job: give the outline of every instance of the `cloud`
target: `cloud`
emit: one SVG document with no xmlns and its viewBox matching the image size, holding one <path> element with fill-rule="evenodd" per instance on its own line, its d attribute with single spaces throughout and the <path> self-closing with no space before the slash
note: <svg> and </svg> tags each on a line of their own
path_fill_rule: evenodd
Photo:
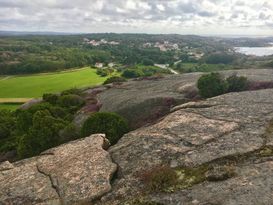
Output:
<svg viewBox="0 0 273 205">
<path fill-rule="evenodd" d="M 228 33 L 243 34 L 251 32 L 254 34 L 273 34 L 272 24 L 273 24 L 273 0 L 252 1 L 246 0 L 94 0 L 90 1 L 82 0 L 12 0 L 0 0 L 0 30 L 58 31 L 75 32 L 136 32 L 159 33 L 176 33 L 211 34 L 215 33 L 220 34 Z"/>
</svg>

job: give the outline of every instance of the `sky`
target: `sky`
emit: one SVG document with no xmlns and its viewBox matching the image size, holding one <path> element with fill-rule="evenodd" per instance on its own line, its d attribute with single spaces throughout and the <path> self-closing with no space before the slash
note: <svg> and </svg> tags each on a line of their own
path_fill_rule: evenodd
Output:
<svg viewBox="0 0 273 205">
<path fill-rule="evenodd" d="M 168 33 L 206 35 L 269 35 L 273 36 L 273 0 L 0 0 L 0 30 L 13 31 L 50 31 L 61 32 L 84 33 L 102 33 L 106 32 L 125 33 L 160 33 L 164 34 Z"/>
</svg>

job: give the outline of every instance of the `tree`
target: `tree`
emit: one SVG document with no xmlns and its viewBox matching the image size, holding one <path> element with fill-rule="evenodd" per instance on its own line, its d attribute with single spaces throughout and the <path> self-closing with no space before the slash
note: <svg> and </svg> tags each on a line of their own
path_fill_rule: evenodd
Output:
<svg viewBox="0 0 273 205">
<path fill-rule="evenodd" d="M 32 125 L 28 131 L 28 132 L 23 135 L 19 138 L 17 149 L 17 151 L 20 157 L 30 157 L 36 155 L 45 150 L 58 145 L 62 142 L 59 136 L 59 132 L 65 127 L 67 123 L 64 121 L 60 119 L 55 118 L 46 110 L 42 111 L 37 111 L 34 115 L 32 121 Z"/>
<path fill-rule="evenodd" d="M 143 58 L 142 64 L 146 66 L 153 66 L 154 65 L 154 61 L 150 59 L 145 58 L 144 60 Z"/>
</svg>

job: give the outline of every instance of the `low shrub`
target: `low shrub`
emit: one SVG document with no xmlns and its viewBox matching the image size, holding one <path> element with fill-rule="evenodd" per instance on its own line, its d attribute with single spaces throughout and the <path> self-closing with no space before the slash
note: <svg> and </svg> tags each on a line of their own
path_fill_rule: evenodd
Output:
<svg viewBox="0 0 273 205">
<path fill-rule="evenodd" d="M 53 105 L 55 105 L 56 104 L 58 99 L 58 95 L 49 93 L 45 94 L 43 96 L 43 101 L 47 102 Z"/>
<path fill-rule="evenodd" d="M 105 70 L 101 69 L 97 69 L 96 74 L 102 77 L 106 77 L 108 74 L 109 73 Z"/>
<path fill-rule="evenodd" d="M 82 94 L 82 90 L 77 88 L 73 88 L 66 90 L 61 93 L 62 97 L 64 95 L 74 94 L 72 95 L 77 95 L 81 96 Z"/>
<path fill-rule="evenodd" d="M 59 134 L 62 142 L 67 142 L 69 141 L 78 139 L 80 136 L 80 130 L 75 124 L 71 123 L 69 124 L 62 130 L 61 130 Z"/>
<path fill-rule="evenodd" d="M 144 173 L 142 173 L 140 177 L 142 180 L 147 186 L 150 191 L 156 192 L 163 191 L 168 188 L 177 184 L 178 182 L 178 177 L 175 171 L 176 170 L 174 170 L 167 166 L 158 166 Z"/>
<path fill-rule="evenodd" d="M 122 77 L 114 76 L 112 77 L 111 77 L 104 81 L 106 82 L 102 83 L 105 85 L 107 84 L 114 83 L 126 82 L 126 79 Z"/>
<path fill-rule="evenodd" d="M 100 112 L 91 115 L 85 122 L 81 130 L 81 133 L 82 137 L 86 137 L 92 134 L 100 133 L 104 133 L 109 141 L 112 145 L 116 143 L 123 135 L 129 131 L 127 121 L 122 117 L 114 113 Z"/>
<path fill-rule="evenodd" d="M 226 79 L 228 85 L 228 89 L 227 92 L 238 92 L 242 91 L 247 90 L 248 86 L 248 82 L 247 78 L 242 76 L 238 76 L 235 74 L 234 74 L 230 76 Z"/>
<path fill-rule="evenodd" d="M 60 105 L 62 107 L 67 107 L 65 108 L 74 107 L 78 108 L 84 105 L 85 104 L 85 100 L 81 97 L 77 95 L 73 94 L 67 94 L 69 95 L 64 95 L 59 97 L 58 101 L 58 105 Z"/>
<path fill-rule="evenodd" d="M 219 73 L 209 73 L 211 74 L 206 74 L 200 77 L 197 83 L 197 86 L 199 90 L 199 93 L 202 97 L 207 98 L 213 97 L 216 96 L 223 94 L 227 91 L 227 87 L 228 87 L 226 82 L 223 78 Z"/>
<path fill-rule="evenodd" d="M 136 69 L 126 69 L 124 72 L 123 70 L 122 77 L 127 78 L 137 78 L 143 76 L 143 73 L 140 71 Z"/>
</svg>

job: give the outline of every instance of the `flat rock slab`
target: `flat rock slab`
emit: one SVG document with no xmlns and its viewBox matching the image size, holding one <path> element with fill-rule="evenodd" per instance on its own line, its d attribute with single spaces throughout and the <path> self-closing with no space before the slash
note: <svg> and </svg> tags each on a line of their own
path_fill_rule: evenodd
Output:
<svg viewBox="0 0 273 205">
<path fill-rule="evenodd" d="M 98 94 L 97 96 L 100 103 L 102 104 L 101 111 L 111 112 L 115 112 L 128 119 L 130 126 L 135 129 L 140 127 L 150 122 L 152 122 L 169 113 L 170 107 L 190 101 L 187 97 L 187 91 L 194 90 L 197 81 L 203 73 L 189 73 L 187 74 L 172 75 L 161 78 L 163 79 L 152 80 L 132 81 L 126 82 L 119 86 L 115 86 Z M 273 81 L 273 69 L 248 69 L 246 70 L 236 70 L 224 71 L 220 72 L 225 76 L 229 76 L 236 73 L 240 76 L 244 76 L 253 81 Z"/>
<path fill-rule="evenodd" d="M 152 196 L 153 201 L 159 202 L 163 204 L 174 205 L 182 204 L 193 205 L 204 205 L 202 204 L 211 205 L 257 205 L 261 204 L 266 205 L 272 205 L 273 195 L 272 188 L 273 190 L 273 161 L 256 164 L 240 167 L 238 167 L 236 171 L 238 174 L 237 176 L 228 180 L 220 182 L 206 182 L 202 184 L 194 186 L 192 189 L 188 190 L 181 191 L 173 194 L 160 194 Z"/>
<path fill-rule="evenodd" d="M 118 178 L 113 185 L 113 191 L 102 198 L 103 203 L 118 203 L 117 198 L 132 196 L 143 191 L 144 185 L 138 177 L 141 172 L 162 164 L 166 164 L 172 167 L 195 167 L 229 157 L 251 153 L 258 150 L 272 142 L 270 137 L 266 139 L 263 135 L 269 122 L 273 117 L 273 89 L 236 93 L 231 93 L 213 98 L 200 102 L 185 104 L 181 106 L 174 108 L 172 113 L 167 116 L 159 122 L 153 125 L 141 128 L 125 135 L 117 144 L 110 148 L 110 153 L 115 161 L 119 166 Z M 270 189 L 272 195 L 273 185 L 273 181 L 266 182 L 264 178 L 267 174 L 261 174 L 261 171 L 257 171 L 261 175 L 257 174 L 258 180 L 251 182 L 254 177 L 248 177 L 249 183 L 245 185 L 245 191 L 249 189 L 254 191 L 259 189 L 254 183 L 261 181 L 259 188 L 266 191 Z M 220 182 L 212 184 L 208 182 L 207 185 L 201 186 L 204 190 L 204 196 L 206 191 L 211 192 L 211 195 L 218 193 L 206 187 L 221 188 L 226 191 L 227 195 L 223 195 L 225 200 L 225 196 L 234 198 L 239 197 L 235 191 L 225 190 L 224 182 Z M 258 166 L 250 164 L 244 168 L 240 169 L 241 175 L 240 181 L 232 178 L 234 188 L 238 182 L 238 190 L 242 179 L 248 176 L 252 167 L 254 171 Z M 266 173 L 272 171 L 272 162 L 263 163 L 264 169 L 268 169 Z M 200 197 L 196 199 L 201 204 L 206 201 Z M 258 196 L 263 197 L 261 190 L 253 196 Z M 193 191 L 189 190 L 188 194 L 194 193 L 194 186 Z M 270 204 L 265 200 L 263 204 Z M 186 200 L 183 204 L 189 204 Z M 222 204 L 233 204 L 226 202 Z M 252 183 L 254 187 L 249 187 Z M 245 204 L 242 198 L 243 202 L 238 204 Z M 169 202 L 165 204 L 173 204 Z"/>
<path fill-rule="evenodd" d="M 28 159 L 11 164 L 6 162 L 1 166 L 0 175 L 0 204 L 70 204 L 84 202 L 89 202 L 103 195 L 111 190 L 110 180 L 118 167 L 113 163 L 109 154 L 105 150 L 110 145 L 103 135 L 98 134 L 79 140 L 68 143 L 46 151 L 37 157 Z"/>
</svg>

